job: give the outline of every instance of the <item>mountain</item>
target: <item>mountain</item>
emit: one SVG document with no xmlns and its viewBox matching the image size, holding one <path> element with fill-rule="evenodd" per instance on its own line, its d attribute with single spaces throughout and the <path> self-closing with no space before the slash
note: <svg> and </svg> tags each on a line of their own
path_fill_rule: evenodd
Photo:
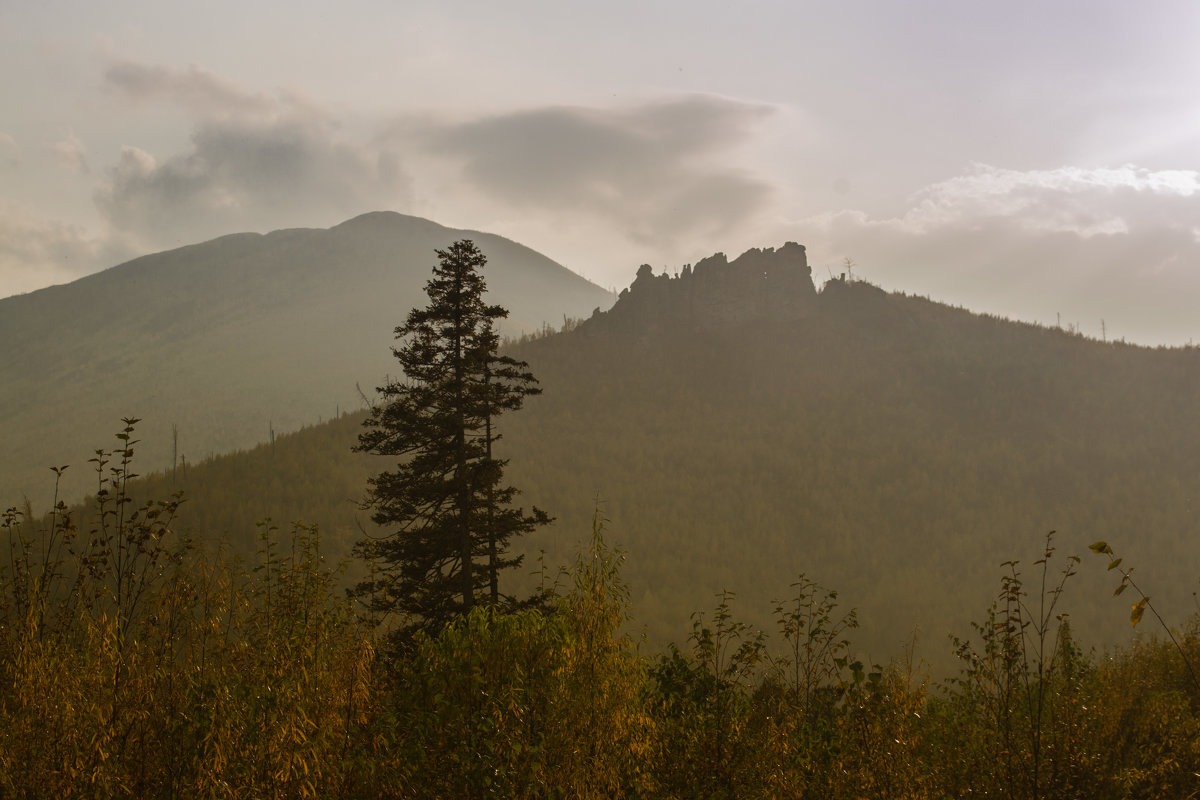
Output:
<svg viewBox="0 0 1200 800">
<path fill-rule="evenodd" d="M 917 654 L 944 668 L 950 659 L 949 634 L 968 635 L 1000 588 L 1003 562 L 1015 559 L 1026 583 L 1036 591 L 1045 535 L 1055 529 L 1056 566 L 1069 554 L 1084 555 L 1064 599 L 1080 642 L 1099 644 L 1128 637 L 1127 605 L 1110 597 L 1116 581 L 1087 552 L 1088 542 L 1108 539 L 1173 623 L 1192 612 L 1200 482 L 1200 348 L 1148 349 L 1086 339 L 1074 333 L 983 316 L 841 278 L 815 290 L 802 246 L 751 251 L 732 261 L 720 254 L 667 277 L 644 266 L 613 307 L 557 334 L 531 337 L 508 350 L 528 362 L 545 392 L 502 420 L 502 455 L 512 459 L 506 476 L 525 492 L 521 499 L 557 515 L 556 525 L 522 543 L 531 570 L 543 550 L 549 565 L 564 562 L 588 531 L 596 505 L 609 520 L 609 539 L 626 549 L 634 617 L 658 644 L 687 637 L 690 613 L 713 608 L 715 592 L 733 590 L 735 615 L 769 628 L 775 599 L 784 599 L 800 573 L 838 591 L 844 608 L 859 607 L 862 628 L 853 637 L 867 656 L 881 660 L 898 653 L 915 633 L 922 642 Z M 362 419 L 356 413 L 278 441 L 144 484 L 151 497 L 182 488 L 191 499 L 180 524 L 199 537 L 226 536 L 252 551 L 257 518 L 319 523 L 330 557 L 343 556 L 368 522 L 356 509 L 367 475 L 385 468 L 385 460 L 348 452 Z"/>
<path fill-rule="evenodd" d="M 93 482 L 86 461 L 125 415 L 142 418 L 142 469 L 171 465 L 176 428 L 180 458 L 193 461 L 253 444 L 362 404 L 356 384 L 369 396 L 384 374 L 396 371 L 389 350 L 393 330 L 424 297 L 423 287 L 437 258 L 433 251 L 465 237 L 475 240 L 490 261 L 485 272 L 491 299 L 511 310 L 502 332 L 513 336 L 611 305 L 612 295 L 529 248 L 491 234 L 447 228 L 423 219 L 383 211 L 364 215 L 329 229 L 290 229 L 264 235 L 245 233 L 140 258 L 67 284 L 0 300 L 0 427 L 5 453 L 0 469 L 0 504 L 7 506 L 28 496 L 40 504 L 50 500 L 49 465 L 72 464 L 64 480 L 65 495 L 79 498 Z"/>
</svg>

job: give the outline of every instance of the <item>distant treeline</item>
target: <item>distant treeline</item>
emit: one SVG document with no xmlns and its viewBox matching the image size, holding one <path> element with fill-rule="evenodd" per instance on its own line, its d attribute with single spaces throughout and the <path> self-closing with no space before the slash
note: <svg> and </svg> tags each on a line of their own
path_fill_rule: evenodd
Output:
<svg viewBox="0 0 1200 800">
<path fill-rule="evenodd" d="M 1134 348 L 978 315 L 848 281 L 815 296 L 807 316 L 641 328 L 636 317 L 590 320 L 510 347 L 513 355 L 527 361 L 545 391 L 499 425 L 513 483 L 525 490 L 518 502 L 547 509 L 559 522 L 519 543 L 530 567 L 543 550 L 549 564 L 566 563 L 582 542 L 598 500 L 631 560 L 626 572 L 635 616 L 657 649 L 668 645 L 717 591 L 734 590 L 748 622 L 769 628 L 774 593 L 801 572 L 819 576 L 863 612 L 858 642 L 879 661 L 897 656 L 918 628 L 918 655 L 942 674 L 953 667 L 944 646 L 949 635 L 968 628 L 972 609 L 985 606 L 997 566 L 1015 553 L 1031 551 L 1051 528 L 1063 553 L 1081 553 L 1097 538 L 1119 544 L 1153 584 L 1149 589 L 1175 622 L 1193 610 L 1196 569 L 1191 558 L 1200 494 L 1200 350 Z M 186 491 L 177 526 L 202 541 L 226 538 L 235 552 L 252 553 L 258 519 L 318 523 L 330 558 L 343 557 L 371 523 L 358 508 L 368 476 L 386 466 L 349 449 L 361 428 L 361 413 L 275 439 L 275 443 L 146 479 L 141 485 L 148 497 Z M 1085 570 L 1067 604 L 1078 639 L 1098 646 L 1128 641 L 1116 600 L 1104 602 L 1104 577 Z"/>
</svg>

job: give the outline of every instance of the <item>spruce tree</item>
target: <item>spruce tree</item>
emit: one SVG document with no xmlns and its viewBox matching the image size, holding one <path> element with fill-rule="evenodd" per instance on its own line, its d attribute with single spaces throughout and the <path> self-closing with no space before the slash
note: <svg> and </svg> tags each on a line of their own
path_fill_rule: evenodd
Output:
<svg viewBox="0 0 1200 800">
<path fill-rule="evenodd" d="M 503 412 L 520 409 L 527 395 L 541 394 L 536 379 L 528 370 L 527 364 L 507 356 L 498 355 L 499 338 L 490 319 L 481 326 L 479 351 L 482 361 L 481 410 L 483 414 L 485 455 L 478 484 L 482 489 L 482 510 L 479 527 L 484 533 L 488 549 L 489 602 L 495 606 L 503 600 L 512 602 L 512 598 L 501 598 L 498 581 L 499 570 L 520 565 L 521 557 L 505 557 L 504 553 L 512 536 L 530 532 L 540 525 L 547 524 L 552 520 L 545 512 L 535 507 L 529 515 L 511 505 L 517 491 L 513 486 L 502 486 L 503 469 L 509 461 L 493 458 L 493 443 L 501 437 L 493 428 L 493 420 Z"/>
<path fill-rule="evenodd" d="M 399 615 L 402 639 L 419 630 L 435 632 L 456 615 L 466 613 L 479 600 L 500 604 L 497 573 L 520 562 L 505 553 L 510 538 L 550 520 L 536 508 L 531 515 L 510 506 L 517 490 L 502 483 L 505 461 L 493 457 L 493 419 L 502 412 L 519 408 L 525 396 L 539 392 L 526 364 L 499 354 L 495 322 L 508 314 L 502 307 L 485 303 L 484 255 L 471 241 L 463 240 L 436 252 L 439 262 L 426 286 L 429 306 L 411 310 L 405 323 L 394 330 L 398 344 L 392 350 L 406 376 L 377 388 L 382 400 L 371 409 L 355 450 L 399 458 L 396 467 L 370 478 L 366 506 L 385 533 L 362 540 L 355 551 L 373 562 L 372 576 L 358 587 L 377 611 Z"/>
</svg>

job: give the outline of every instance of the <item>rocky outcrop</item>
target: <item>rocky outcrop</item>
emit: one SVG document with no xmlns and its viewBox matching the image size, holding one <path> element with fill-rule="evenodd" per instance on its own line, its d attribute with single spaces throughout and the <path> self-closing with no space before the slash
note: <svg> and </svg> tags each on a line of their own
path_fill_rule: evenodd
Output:
<svg viewBox="0 0 1200 800">
<path fill-rule="evenodd" d="M 787 318 L 806 316 L 813 309 L 816 293 L 804 246 L 789 241 L 780 248 L 750 249 L 731 262 L 722 252 L 685 267 L 675 276 L 655 275 L 650 265 L 642 265 L 630 287 L 622 292 L 611 310 L 593 315 L 612 324 L 626 325 L 641 330 L 666 325 L 703 325 L 736 322 L 766 317 Z"/>
</svg>

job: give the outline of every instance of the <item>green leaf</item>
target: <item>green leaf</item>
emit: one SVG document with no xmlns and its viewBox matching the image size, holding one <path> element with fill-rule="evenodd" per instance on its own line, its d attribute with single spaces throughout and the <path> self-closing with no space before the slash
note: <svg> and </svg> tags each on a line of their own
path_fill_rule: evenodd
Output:
<svg viewBox="0 0 1200 800">
<path fill-rule="evenodd" d="M 1113 551 L 1105 541 L 1101 540 L 1089 545 L 1089 550 L 1096 554 L 1107 554 L 1111 555 Z"/>
<path fill-rule="evenodd" d="M 1112 560 L 1109 564 L 1107 568 L 1110 571 L 1118 567 L 1122 561 L 1121 557 L 1116 559 Z"/>
</svg>

